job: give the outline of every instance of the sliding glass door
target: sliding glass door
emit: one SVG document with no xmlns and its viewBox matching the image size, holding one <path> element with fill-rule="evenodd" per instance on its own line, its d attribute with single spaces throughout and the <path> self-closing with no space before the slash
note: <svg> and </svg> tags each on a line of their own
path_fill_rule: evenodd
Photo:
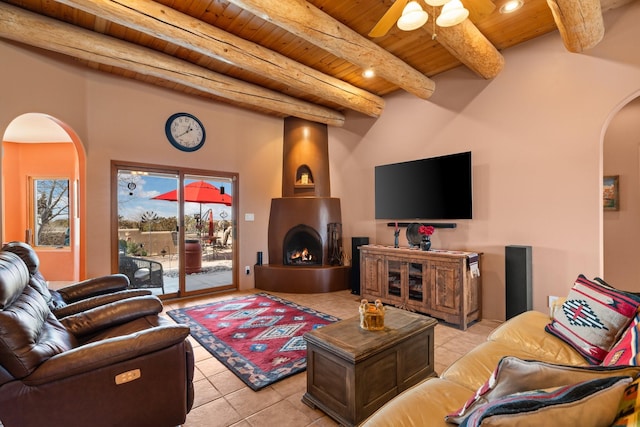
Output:
<svg viewBox="0 0 640 427">
<path fill-rule="evenodd" d="M 157 295 L 173 297 L 191 295 L 218 290 L 237 289 L 237 276 L 235 261 L 236 257 L 234 199 L 236 175 L 203 171 L 181 170 L 171 170 L 145 165 L 114 164 L 112 168 L 115 196 L 116 239 L 118 251 L 114 270 L 128 275 L 132 288 L 147 288 Z"/>
<path fill-rule="evenodd" d="M 185 223 L 185 288 L 187 292 L 224 286 L 232 282 L 234 244 L 232 223 L 233 219 L 233 181 L 227 178 L 197 175 L 185 175 L 183 184 Z"/>
</svg>

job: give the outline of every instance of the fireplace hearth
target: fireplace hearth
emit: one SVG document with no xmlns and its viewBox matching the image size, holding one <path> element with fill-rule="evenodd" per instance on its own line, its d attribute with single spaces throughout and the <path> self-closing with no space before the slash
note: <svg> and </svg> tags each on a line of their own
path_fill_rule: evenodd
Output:
<svg viewBox="0 0 640 427">
<path fill-rule="evenodd" d="M 327 126 L 297 118 L 289 117 L 284 120 L 282 198 L 272 198 L 268 232 L 268 264 L 255 265 L 255 288 L 269 291 L 301 293 L 317 293 L 348 289 L 349 267 L 344 266 L 340 255 L 342 248 L 340 199 L 330 197 Z"/>
</svg>

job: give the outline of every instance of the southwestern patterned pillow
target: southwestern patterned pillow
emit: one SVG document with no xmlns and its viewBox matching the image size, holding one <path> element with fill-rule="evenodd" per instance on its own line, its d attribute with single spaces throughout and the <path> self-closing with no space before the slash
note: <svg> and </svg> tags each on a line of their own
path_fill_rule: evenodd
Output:
<svg viewBox="0 0 640 427">
<path fill-rule="evenodd" d="M 513 356 L 505 356 L 500 361 L 490 377 L 462 407 L 455 412 L 447 415 L 444 419 L 450 423 L 459 424 L 480 408 L 487 404 L 491 404 L 506 397 L 520 393 L 538 390 L 545 390 L 572 385 L 582 382 L 611 377 L 627 377 L 636 378 L 640 373 L 640 367 L 634 366 L 614 366 L 610 367 L 598 366 L 578 366 L 566 365 L 530 360 L 523 360 Z"/>
<path fill-rule="evenodd" d="M 579 275 L 561 308 L 555 312 L 552 321 L 544 329 L 572 346 L 592 364 L 600 364 L 628 326 L 635 315 L 640 303 L 640 296 L 621 291 L 594 281 L 590 281 L 583 275 Z"/>
<path fill-rule="evenodd" d="M 535 427 L 551 425 L 559 425 L 589 427 L 609 426 L 615 420 L 619 403 L 627 386 L 634 380 L 630 377 L 612 377 L 592 380 L 548 391 L 544 390 L 513 394 L 488 404 L 484 405 L 464 420 L 459 426 L 464 427 L 508 427 L 516 425 L 520 427 Z"/>
<path fill-rule="evenodd" d="M 637 365 L 640 365 L 639 355 L 640 349 L 639 333 L 640 333 L 638 326 L 640 323 L 640 312 L 634 316 L 634 317 L 630 324 L 625 331 L 620 339 L 609 352 L 602 363 L 603 366 Z"/>
<path fill-rule="evenodd" d="M 640 379 L 637 379 L 626 387 L 618 408 L 617 418 L 611 426 L 612 427 L 637 427 L 640 423 Z"/>
</svg>

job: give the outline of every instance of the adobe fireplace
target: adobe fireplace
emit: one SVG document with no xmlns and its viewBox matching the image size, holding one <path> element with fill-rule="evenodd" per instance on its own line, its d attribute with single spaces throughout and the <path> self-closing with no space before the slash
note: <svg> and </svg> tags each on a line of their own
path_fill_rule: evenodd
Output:
<svg viewBox="0 0 640 427">
<path fill-rule="evenodd" d="M 348 288 L 349 267 L 344 266 L 339 255 L 341 251 L 341 220 L 340 199 L 330 197 L 327 126 L 297 118 L 289 117 L 284 119 L 282 197 L 272 199 L 268 231 L 268 250 L 269 264 L 255 266 L 255 286 L 259 289 L 281 292 L 304 293 L 314 293 L 329 292 Z"/>
</svg>

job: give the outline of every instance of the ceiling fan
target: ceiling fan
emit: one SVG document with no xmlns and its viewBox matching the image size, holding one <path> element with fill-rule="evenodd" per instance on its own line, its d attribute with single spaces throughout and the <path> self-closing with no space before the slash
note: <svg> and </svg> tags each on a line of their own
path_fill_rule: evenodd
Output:
<svg viewBox="0 0 640 427">
<path fill-rule="evenodd" d="M 417 0 L 395 0 L 392 5 L 369 33 L 369 37 L 383 37 L 397 22 L 399 28 L 406 31 L 417 29 L 426 23 L 428 15 Z M 461 0 L 421 0 L 432 8 L 442 6 L 442 10 L 435 23 L 442 27 L 452 26 L 461 22 L 468 17 L 473 21 L 491 13 L 496 7 L 494 3 L 490 0 L 465 0 L 463 6 Z"/>
</svg>

